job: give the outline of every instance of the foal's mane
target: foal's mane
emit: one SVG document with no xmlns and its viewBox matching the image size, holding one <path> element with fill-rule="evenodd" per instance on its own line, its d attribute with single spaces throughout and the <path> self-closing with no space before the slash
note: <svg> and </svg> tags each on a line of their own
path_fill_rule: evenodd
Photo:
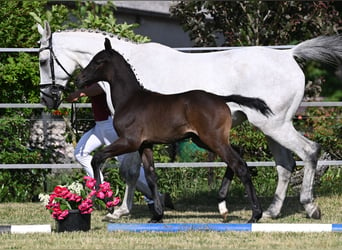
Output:
<svg viewBox="0 0 342 250">
<path fill-rule="evenodd" d="M 138 85 L 142 90 L 146 91 L 151 92 L 150 90 L 144 88 L 144 87 L 137 77 L 133 66 L 128 62 L 130 61 L 123 56 L 125 55 L 123 55 L 117 51 L 113 49 L 111 49 L 111 53 L 117 56 L 122 60 L 124 64 L 127 68 L 129 72 L 129 73 L 133 75 Z"/>
</svg>

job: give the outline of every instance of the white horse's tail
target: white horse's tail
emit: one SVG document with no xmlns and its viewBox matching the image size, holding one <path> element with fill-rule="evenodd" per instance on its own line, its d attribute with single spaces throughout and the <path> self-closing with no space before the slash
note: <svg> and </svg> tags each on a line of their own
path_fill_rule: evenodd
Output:
<svg viewBox="0 0 342 250">
<path fill-rule="evenodd" d="M 342 64 L 342 35 L 335 35 L 331 36 L 320 36 L 303 42 L 291 49 L 292 55 L 297 58 L 303 60 L 312 60 L 330 64 L 337 65 Z"/>
</svg>

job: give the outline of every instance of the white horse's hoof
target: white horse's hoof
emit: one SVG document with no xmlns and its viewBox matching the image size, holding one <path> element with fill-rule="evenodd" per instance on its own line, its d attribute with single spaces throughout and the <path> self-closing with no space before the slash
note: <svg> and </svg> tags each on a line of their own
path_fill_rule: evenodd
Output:
<svg viewBox="0 0 342 250">
<path fill-rule="evenodd" d="M 112 221 L 120 219 L 122 217 L 130 215 L 129 211 L 125 210 L 127 211 L 119 210 L 115 210 L 114 213 L 109 213 L 104 216 L 102 220 L 103 221 L 111 222 Z"/>
<path fill-rule="evenodd" d="M 271 210 L 267 210 L 263 212 L 262 217 L 263 218 L 267 219 L 266 218 L 276 219 L 279 215 L 281 213 L 277 213 Z"/>
<path fill-rule="evenodd" d="M 270 218 L 274 219 L 275 217 L 272 213 L 268 211 L 264 211 L 262 217 L 263 218 Z"/>
<path fill-rule="evenodd" d="M 317 205 L 313 203 L 308 203 L 310 204 L 305 204 L 304 207 L 306 211 L 309 218 L 317 219 L 321 219 L 321 211 L 318 205 Z"/>
</svg>

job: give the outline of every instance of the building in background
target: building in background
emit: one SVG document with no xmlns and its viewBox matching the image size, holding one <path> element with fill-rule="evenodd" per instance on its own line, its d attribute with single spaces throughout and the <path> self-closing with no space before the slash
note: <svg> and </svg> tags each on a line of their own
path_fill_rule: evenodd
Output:
<svg viewBox="0 0 342 250">
<path fill-rule="evenodd" d="M 135 29 L 135 33 L 147 36 L 151 38 L 152 42 L 157 42 L 172 47 L 192 47 L 193 45 L 187 33 L 183 31 L 183 30 L 177 19 L 171 17 L 169 9 L 171 5 L 176 4 L 176 1 L 112 1 L 117 8 L 115 15 L 119 24 L 124 22 L 131 23 L 138 23 L 139 27 Z M 105 1 L 96 1 L 99 2 L 107 2 Z"/>
</svg>

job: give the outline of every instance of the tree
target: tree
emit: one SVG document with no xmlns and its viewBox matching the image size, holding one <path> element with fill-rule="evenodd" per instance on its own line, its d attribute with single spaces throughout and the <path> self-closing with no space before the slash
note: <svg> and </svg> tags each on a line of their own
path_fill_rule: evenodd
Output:
<svg viewBox="0 0 342 250">
<path fill-rule="evenodd" d="M 190 38 L 194 41 L 196 46 L 209 46 L 276 45 L 291 44 L 320 35 L 326 35 L 341 32 L 342 28 L 342 21 L 339 13 L 331 2 L 315 1 L 254 1 L 182 1 L 171 9 L 171 14 L 179 19 L 185 31 L 189 32 Z"/>
</svg>

